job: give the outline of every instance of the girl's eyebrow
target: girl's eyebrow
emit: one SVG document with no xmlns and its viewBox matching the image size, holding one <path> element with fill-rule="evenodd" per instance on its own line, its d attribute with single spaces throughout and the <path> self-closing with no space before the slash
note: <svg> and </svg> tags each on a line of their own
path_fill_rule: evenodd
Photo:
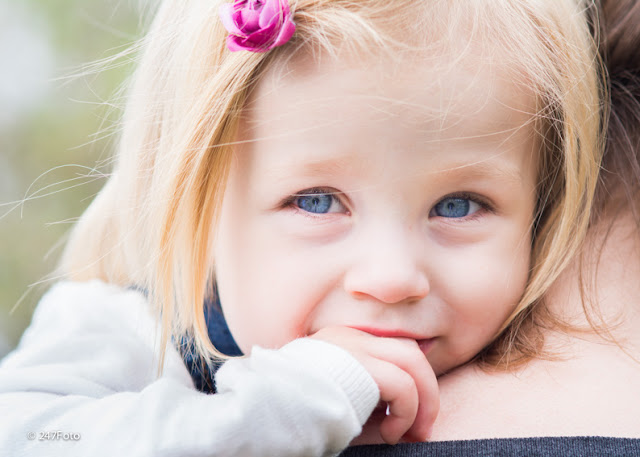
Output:
<svg viewBox="0 0 640 457">
<path fill-rule="evenodd" d="M 344 173 L 352 173 L 358 168 L 367 165 L 361 161 L 348 157 L 339 157 L 334 157 L 315 160 L 303 161 L 275 167 L 271 170 L 276 174 L 290 175 L 293 169 L 297 176 L 306 177 L 333 175 Z"/>
<path fill-rule="evenodd" d="M 470 163 L 451 164 L 445 168 L 432 173 L 441 173 L 447 176 L 454 176 L 461 179 L 487 178 L 493 180 L 497 180 L 505 182 L 509 184 L 518 184 L 522 183 L 523 178 L 522 174 L 523 170 L 497 159 Z"/>
<path fill-rule="evenodd" d="M 477 180 L 500 183 L 514 189 L 520 187 L 523 183 L 523 174 L 525 170 L 502 159 L 499 154 L 482 160 L 472 161 L 453 160 L 444 163 L 435 168 L 417 168 L 411 171 L 411 176 L 406 177 L 431 179 L 435 182 L 443 182 L 447 179 L 462 183 L 466 181 Z M 369 162 L 365 159 L 336 154 L 330 157 L 303 159 L 298 161 L 275 165 L 266 172 L 270 178 L 279 181 L 287 181 L 291 179 L 310 178 L 325 178 L 335 176 L 353 176 L 364 170 L 369 166 Z M 390 157 L 391 162 L 394 157 Z"/>
<path fill-rule="evenodd" d="M 502 181 L 513 185 L 522 183 L 522 170 L 508 164 L 498 158 L 474 162 L 460 162 L 450 163 L 443 167 L 436 170 L 415 170 L 415 175 L 429 175 L 460 179 L 476 179 L 481 178 Z M 306 176 L 310 177 L 332 175 L 343 173 L 353 173 L 357 168 L 366 167 L 367 162 L 347 157 L 336 157 L 302 163 L 297 173 L 301 176 Z"/>
</svg>

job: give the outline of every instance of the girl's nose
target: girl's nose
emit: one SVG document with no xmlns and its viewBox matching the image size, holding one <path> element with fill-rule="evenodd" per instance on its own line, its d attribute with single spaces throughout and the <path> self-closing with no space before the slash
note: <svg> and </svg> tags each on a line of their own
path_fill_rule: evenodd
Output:
<svg viewBox="0 0 640 457">
<path fill-rule="evenodd" d="M 416 301 L 426 297 L 430 289 L 428 278 L 423 266 L 416 256 L 416 251 L 405 238 L 405 239 L 379 241 L 368 248 L 361 251 L 345 274 L 344 283 L 345 290 L 352 296 L 359 299 L 371 298 L 389 304 L 407 301 Z"/>
</svg>

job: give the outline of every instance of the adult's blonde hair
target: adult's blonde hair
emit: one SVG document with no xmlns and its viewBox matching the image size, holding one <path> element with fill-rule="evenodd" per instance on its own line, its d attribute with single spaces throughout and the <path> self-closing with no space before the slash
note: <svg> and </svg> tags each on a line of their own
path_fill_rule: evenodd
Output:
<svg viewBox="0 0 640 457">
<path fill-rule="evenodd" d="M 499 361 L 512 354 L 535 354 L 540 346 L 525 335 L 524 321 L 531 320 L 545 291 L 576 254 L 586 233 L 601 160 L 603 113 L 598 59 L 588 19 L 589 4 L 581 0 L 290 0 L 297 29 L 292 41 L 267 53 L 229 52 L 225 46 L 226 31 L 218 18 L 219 0 L 164 0 L 142 45 L 143 53 L 130 93 L 117 160 L 108 182 L 73 231 L 60 265 L 65 276 L 75 280 L 101 279 L 107 282 L 144 289 L 162 322 L 161 360 L 170 337 L 193 336 L 196 350 L 206 361 L 221 355 L 208 339 L 202 304 L 213 292 L 215 262 L 212 247 L 240 116 L 251 91 L 267 69 L 301 51 L 336 56 L 342 48 L 371 53 L 389 52 L 417 40 L 427 46 L 432 39 L 445 44 L 461 37 L 498 49 L 504 62 L 524 78 L 538 97 L 538 111 L 535 120 L 541 138 L 539 187 L 530 279 L 523 297 L 492 346 L 498 349 Z"/>
</svg>

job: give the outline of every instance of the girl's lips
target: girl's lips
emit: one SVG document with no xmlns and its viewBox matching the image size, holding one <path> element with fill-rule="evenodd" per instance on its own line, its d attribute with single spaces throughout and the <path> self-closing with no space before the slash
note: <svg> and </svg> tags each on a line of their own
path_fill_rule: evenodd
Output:
<svg viewBox="0 0 640 457">
<path fill-rule="evenodd" d="M 436 338 L 425 338 L 421 335 L 401 330 L 383 329 L 368 327 L 349 326 L 352 328 L 380 337 L 395 338 L 407 338 L 415 340 L 422 351 L 426 355 L 431 349 Z"/>
</svg>

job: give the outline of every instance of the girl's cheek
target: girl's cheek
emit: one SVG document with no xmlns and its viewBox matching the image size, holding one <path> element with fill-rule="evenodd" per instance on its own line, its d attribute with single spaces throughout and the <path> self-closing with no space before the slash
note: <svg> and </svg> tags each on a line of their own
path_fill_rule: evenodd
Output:
<svg viewBox="0 0 640 457">
<path fill-rule="evenodd" d="M 235 296 L 236 309 L 232 310 L 239 345 L 243 349 L 256 345 L 267 347 L 279 347 L 296 338 L 307 334 L 309 330 L 310 318 L 326 298 L 332 293 L 336 283 L 336 276 L 340 270 L 340 257 L 330 249 L 320 249 L 312 246 L 292 248 L 288 243 L 281 244 L 273 239 L 271 243 L 263 245 L 259 254 L 249 260 L 250 264 L 246 265 L 243 284 L 237 284 Z M 256 246 L 254 253 L 260 248 Z"/>
<path fill-rule="evenodd" d="M 455 254 L 443 255 L 430 280 L 433 292 L 437 289 L 439 296 L 452 308 L 467 312 L 489 308 L 494 312 L 499 312 L 501 308 L 509 309 L 518 302 L 524 291 L 526 285 L 529 260 L 527 255 L 517 256 L 515 248 L 511 254 L 501 253 L 492 249 L 488 252 L 476 251 L 459 252 Z"/>
</svg>

